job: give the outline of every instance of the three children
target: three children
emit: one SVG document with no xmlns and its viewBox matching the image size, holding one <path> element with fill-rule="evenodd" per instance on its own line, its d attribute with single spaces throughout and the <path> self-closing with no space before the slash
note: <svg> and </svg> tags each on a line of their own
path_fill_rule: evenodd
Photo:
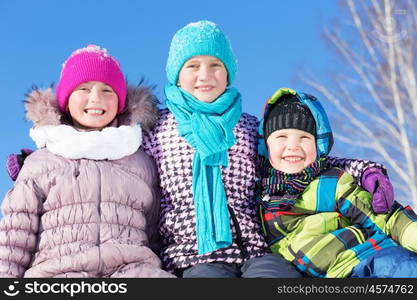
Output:
<svg viewBox="0 0 417 300">
<path fill-rule="evenodd" d="M 166 108 L 160 110 L 159 115 L 151 113 L 150 131 L 145 133 L 142 141 L 139 135 L 137 141 L 156 163 L 160 186 L 160 215 L 156 212 L 159 200 L 155 187 L 155 170 L 145 171 L 139 166 L 137 170 L 130 156 L 145 156 L 140 148 L 130 147 L 140 154 L 129 151 L 117 156 L 102 153 L 108 145 L 96 147 L 98 155 L 87 156 L 83 148 L 61 146 L 61 152 L 54 152 L 55 141 L 37 141 L 38 145 L 47 148 L 31 154 L 25 161 L 25 170 L 17 178 L 15 190 L 33 176 L 45 174 L 45 169 L 36 168 L 43 172 L 33 174 L 28 170 L 41 163 L 39 153 L 56 153 L 57 166 L 47 167 L 47 170 L 56 170 L 60 175 L 59 181 L 54 175 L 44 175 L 51 182 L 39 189 L 37 183 L 33 188 L 38 200 L 50 193 L 61 201 L 58 187 L 63 186 L 65 172 L 70 172 L 74 196 L 69 196 L 81 203 L 85 201 L 94 203 L 86 212 L 96 227 L 93 235 L 84 237 L 89 241 L 85 247 L 101 255 L 94 258 L 82 274 L 86 276 L 122 276 L 126 275 L 163 277 L 168 275 L 159 269 L 159 262 L 152 252 L 148 252 L 150 261 L 148 270 L 134 260 L 143 254 L 136 247 L 138 241 L 147 250 L 147 233 L 150 239 L 158 228 L 162 238 L 161 259 L 167 271 L 183 277 L 300 277 L 300 273 L 276 251 L 271 253 L 261 231 L 255 192 L 260 157 L 258 153 L 258 121 L 256 117 L 242 112 L 241 95 L 232 85 L 237 71 L 237 64 L 229 40 L 215 23 L 204 20 L 186 25 L 176 32 L 171 43 L 166 68 L 168 83 L 165 88 Z M 111 131 L 126 122 L 131 127 L 141 120 L 136 113 L 127 114 L 123 113 L 123 97 L 119 97 L 118 108 L 86 107 L 76 103 L 67 107 L 66 102 L 58 97 L 62 115 L 54 116 L 52 124 L 68 117 L 67 108 L 71 114 L 70 123 L 77 128 L 77 134 L 87 134 L 86 130 Z M 377 195 L 375 207 L 379 210 L 387 210 L 391 207 L 389 182 L 378 164 L 371 162 L 328 157 L 310 171 L 310 179 L 325 167 L 338 166 L 355 176 L 357 182 L 367 186 Z M 115 213 L 104 214 L 103 203 L 111 202 L 113 193 L 147 221 L 135 222 L 133 216 L 123 229 L 102 229 L 102 221 L 118 219 L 119 207 Z M 77 92 L 99 89 L 107 96 L 109 83 L 99 86 L 101 76 L 84 78 L 87 83 L 78 88 L 73 85 L 67 95 L 75 88 Z M 20 269 L 11 273 L 20 276 L 26 267 L 40 264 L 39 258 L 30 263 L 30 253 L 36 253 L 37 242 L 32 238 L 24 259 L 19 262 Z M 63 266 L 62 269 L 47 273 L 28 272 L 24 275 L 70 276 L 85 268 L 80 266 L 69 269 Z M 37 200 L 30 212 L 23 211 L 33 220 L 47 221 L 42 202 Z M 117 247 L 103 255 L 101 243 L 107 244 L 109 232 L 116 233 L 112 238 L 121 244 L 127 243 L 125 254 L 122 247 Z M 0 227 L 7 231 L 10 222 L 7 213 L 14 214 L 13 190 L 5 204 L 5 219 Z M 65 218 L 58 215 L 53 220 L 58 229 L 54 227 L 55 239 L 62 240 L 67 232 L 63 229 Z M 127 150 L 132 140 L 123 140 L 118 131 L 113 135 L 115 148 Z M 103 123 L 84 125 L 84 116 L 89 120 L 92 116 L 105 119 Z M 293 156 L 285 158 L 291 168 L 302 161 L 301 157 Z M 139 184 L 123 178 L 132 173 L 146 182 Z M 97 177 L 90 191 L 85 187 L 81 188 L 77 185 L 89 183 L 91 174 Z M 144 207 L 135 205 L 144 195 L 153 197 Z M 287 185 L 290 190 L 302 191 L 303 181 Z M 130 243 L 138 256 L 131 259 L 119 259 L 130 252 Z M 105 166 L 113 180 L 102 181 L 105 173 L 96 165 Z M 282 203 L 293 205 L 296 198 L 287 193 Z M 83 164 L 94 167 L 95 172 L 89 171 L 80 177 Z M 115 267 L 122 261 L 121 273 L 108 266 L 107 257 Z M 59 253 L 52 244 L 53 254 L 42 249 L 42 258 Z M 33 116 L 37 126 L 51 124 Z M 9 164 L 12 176 L 18 175 L 14 164 Z M 73 159 L 74 166 L 61 163 L 66 158 Z M 140 93 L 145 99 L 152 98 L 148 90 Z M 375 184 L 384 180 L 389 183 L 385 186 Z M 84 136 L 79 145 L 92 138 Z M 72 261 L 87 261 L 85 255 L 76 260 Z M 52 94 L 47 102 L 54 103 Z M 100 194 L 104 191 L 110 192 L 104 197 Z M 132 242 L 131 234 L 138 237 Z M 329 134 L 328 148 L 332 141 Z M 73 215 L 81 218 L 81 212 Z M 151 168 L 151 163 L 146 163 L 146 167 Z M 122 242 L 118 237 L 127 237 Z M 303 160 L 303 167 L 309 166 Z M 310 140 L 309 148 L 314 148 Z M 51 207 L 59 207 L 60 202 Z"/>
</svg>

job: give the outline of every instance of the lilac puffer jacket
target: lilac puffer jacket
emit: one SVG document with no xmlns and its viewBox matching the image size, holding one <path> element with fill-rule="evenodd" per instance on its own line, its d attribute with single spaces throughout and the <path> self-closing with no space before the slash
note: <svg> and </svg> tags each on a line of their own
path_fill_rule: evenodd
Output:
<svg viewBox="0 0 417 300">
<path fill-rule="evenodd" d="M 50 89 L 33 91 L 26 101 L 27 118 L 35 123 L 30 135 L 40 149 L 29 156 L 13 187 L 7 194 L 2 204 L 3 218 L 0 222 L 0 277 L 174 277 L 160 268 L 161 264 L 155 252 L 158 245 L 157 225 L 159 213 L 158 177 L 154 163 L 141 148 L 142 129 L 149 129 L 158 117 L 155 99 L 147 87 L 129 88 L 127 108 L 111 125 L 100 131 L 80 132 L 65 124 L 65 118 L 54 105 L 55 97 Z"/>
</svg>

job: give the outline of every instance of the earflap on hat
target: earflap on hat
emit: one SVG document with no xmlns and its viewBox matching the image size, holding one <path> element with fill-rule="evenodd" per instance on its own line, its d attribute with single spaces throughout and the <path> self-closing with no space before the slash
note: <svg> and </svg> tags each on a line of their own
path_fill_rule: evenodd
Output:
<svg viewBox="0 0 417 300">
<path fill-rule="evenodd" d="M 259 135 L 258 146 L 258 153 L 263 156 L 268 157 L 268 152 L 264 137 L 265 125 L 265 121 L 275 104 L 286 95 L 291 95 L 296 96 L 300 103 L 308 107 L 314 119 L 316 127 L 316 135 L 317 157 L 318 158 L 323 155 L 328 155 L 333 145 L 333 135 L 327 115 L 324 109 L 318 100 L 314 96 L 304 93 L 298 92 L 289 88 L 280 88 L 267 100 L 264 106 L 262 117 L 258 130 Z"/>
<path fill-rule="evenodd" d="M 266 117 L 267 117 L 274 104 L 284 95 L 296 95 L 296 91 L 289 88 L 280 88 L 270 97 L 268 98 L 264 104 L 260 122 L 258 129 L 258 154 L 259 154 L 265 157 L 269 157 L 268 152 L 264 137 L 264 130 Z"/>
<path fill-rule="evenodd" d="M 301 103 L 306 105 L 310 110 L 315 120 L 316 124 L 316 135 L 317 153 L 318 157 L 324 155 L 328 155 L 333 145 L 334 140 L 329 120 L 327 115 L 324 109 L 319 101 L 313 96 L 305 93 L 299 92 L 297 95 L 301 102 Z"/>
</svg>

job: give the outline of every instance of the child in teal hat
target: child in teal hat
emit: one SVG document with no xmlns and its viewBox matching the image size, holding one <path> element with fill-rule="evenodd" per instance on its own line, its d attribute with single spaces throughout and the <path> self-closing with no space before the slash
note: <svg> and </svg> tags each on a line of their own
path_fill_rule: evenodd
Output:
<svg viewBox="0 0 417 300">
<path fill-rule="evenodd" d="M 237 63 L 229 40 L 216 23 L 204 20 L 187 25 L 176 32 L 171 43 L 166 68 L 168 83 L 165 88 L 167 108 L 161 109 L 161 116 L 155 127 L 145 138 L 144 148 L 155 160 L 159 170 L 162 196 L 161 202 L 160 229 L 164 244 L 160 257 L 168 270 L 182 277 L 300 277 L 300 273 L 278 255 L 271 254 L 262 235 L 254 193 L 257 167 L 259 161 L 257 128 L 259 123 L 257 117 L 242 112 L 240 92 L 232 86 L 237 70 Z M 334 162 L 361 175 L 366 167 L 376 165 L 369 162 L 363 162 L 363 168 L 354 168 L 356 161 L 334 159 Z"/>
<path fill-rule="evenodd" d="M 300 277 L 300 273 L 287 262 L 277 255 L 269 253 L 257 219 L 254 199 L 255 171 L 257 157 L 256 142 L 257 137 L 256 128 L 258 122 L 256 117 L 241 112 L 241 96 L 237 89 L 231 86 L 236 75 L 237 63 L 228 38 L 214 22 L 204 20 L 189 24 L 178 31 L 174 36 L 170 46 L 166 69 L 168 81 L 165 90 L 167 108 L 161 111 L 161 118 L 152 131 L 145 139 L 145 150 L 153 156 L 157 164 L 160 174 L 162 193 L 160 223 L 160 231 L 164 239 L 164 247 L 160 255 L 167 269 L 182 277 Z"/>
</svg>

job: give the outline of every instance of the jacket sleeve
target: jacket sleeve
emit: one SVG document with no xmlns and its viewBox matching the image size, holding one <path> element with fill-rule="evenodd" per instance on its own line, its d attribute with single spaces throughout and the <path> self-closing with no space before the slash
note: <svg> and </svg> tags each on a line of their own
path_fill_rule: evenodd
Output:
<svg viewBox="0 0 417 300">
<path fill-rule="evenodd" d="M 148 223 L 147 229 L 147 233 L 149 240 L 149 246 L 152 250 L 154 252 L 158 255 L 159 255 L 161 249 L 162 243 L 162 239 L 159 233 L 159 213 L 160 201 L 159 192 L 155 189 L 154 195 L 154 199 L 151 210 L 149 212 L 147 216 L 147 225 Z"/>
<path fill-rule="evenodd" d="M 0 277 L 22 277 L 27 269 L 30 263 L 37 244 L 37 238 L 39 226 L 40 208 L 42 201 L 42 197 L 40 191 L 32 179 L 24 180 L 25 179 L 18 180 L 13 188 L 9 190 L 4 199 L 2 205 L 2 209 L 3 217 L 0 222 Z"/>
<path fill-rule="evenodd" d="M 350 174 L 344 172 L 339 179 L 336 190 L 336 201 L 337 199 L 336 207 L 338 212 L 344 217 L 349 220 L 350 223 L 358 225 L 362 228 L 378 231 L 384 231 L 385 225 L 389 216 L 388 214 L 376 214 L 372 209 L 371 203 L 372 199 L 372 195 L 363 189 L 358 185 Z"/>
<path fill-rule="evenodd" d="M 340 213 L 347 218 L 354 224 L 360 225 L 360 227 L 377 231 L 381 231 L 405 248 L 417 253 L 417 215 L 409 206 L 405 207 L 396 202 L 390 213 L 378 214 L 373 211 L 371 205 L 371 195 L 356 184 L 353 179 L 349 174 L 345 173 L 340 178 L 336 192 L 337 208 Z"/>
<path fill-rule="evenodd" d="M 149 156 L 149 162 L 147 165 L 148 173 L 151 178 L 149 185 L 152 194 L 151 205 L 149 209 L 146 213 L 147 225 L 146 229 L 146 233 L 148 237 L 149 242 L 149 246 L 158 256 L 159 254 L 162 240 L 158 230 L 159 226 L 160 207 L 161 195 L 159 181 L 159 176 L 153 159 Z"/>
<path fill-rule="evenodd" d="M 353 176 L 357 184 L 361 185 L 361 178 L 366 169 L 373 167 L 381 170 L 383 174 L 387 175 L 387 171 L 385 167 L 381 164 L 371 161 L 367 160 L 351 159 L 335 157 L 331 157 L 329 156 L 327 161 L 329 168 L 333 167 L 337 167 L 343 170 L 352 176 Z"/>
<path fill-rule="evenodd" d="M 396 202 L 395 203 L 392 212 L 386 226 L 386 232 L 391 235 L 392 238 L 405 248 L 414 252 L 417 252 L 417 215 L 409 205 L 405 207 Z"/>
<path fill-rule="evenodd" d="M 149 155 L 149 156 L 154 157 L 153 148 L 153 142 L 152 142 L 155 138 L 154 133 L 151 131 L 147 132 L 144 132 L 143 136 L 142 145 L 143 150 Z"/>
</svg>

